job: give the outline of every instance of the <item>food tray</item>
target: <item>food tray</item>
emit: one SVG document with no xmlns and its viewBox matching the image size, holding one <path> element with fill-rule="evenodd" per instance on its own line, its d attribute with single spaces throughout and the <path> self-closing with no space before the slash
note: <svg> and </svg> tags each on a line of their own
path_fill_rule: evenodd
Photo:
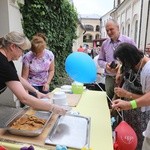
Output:
<svg viewBox="0 0 150 150">
<path fill-rule="evenodd" d="M 17 120 L 22 117 L 26 115 L 27 114 L 25 114 L 27 110 L 24 110 L 22 111 L 9 120 L 6 124 L 6 130 L 9 130 L 7 131 L 11 133 L 11 134 L 24 136 L 28 136 L 33 137 L 31 136 L 36 136 L 40 135 L 46 126 L 52 115 L 52 113 L 51 112 L 41 111 L 35 111 L 34 117 L 35 116 L 41 119 L 45 119 L 46 121 L 44 125 L 40 128 L 36 130 L 22 130 L 11 128 L 11 125 Z"/>
<path fill-rule="evenodd" d="M 90 132 L 90 125 L 91 123 L 90 118 L 82 116 L 77 115 L 73 115 L 69 114 L 69 115 L 62 116 L 58 117 L 58 118 L 52 129 L 49 134 L 45 141 L 46 144 L 57 145 L 64 145 L 70 148 L 79 149 L 85 147 L 89 148 Z"/>
<path fill-rule="evenodd" d="M 22 111 L 24 109 L 22 108 L 15 108 L 2 105 L 0 107 L 0 128 L 5 128 L 6 127 L 6 123 L 7 123 L 9 119 L 10 121 L 10 117 L 11 118 L 15 115 Z"/>
</svg>

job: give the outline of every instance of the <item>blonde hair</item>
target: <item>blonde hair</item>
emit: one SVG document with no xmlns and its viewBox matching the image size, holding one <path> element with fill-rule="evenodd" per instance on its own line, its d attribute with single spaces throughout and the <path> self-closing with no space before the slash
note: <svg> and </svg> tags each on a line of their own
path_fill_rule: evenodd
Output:
<svg viewBox="0 0 150 150">
<path fill-rule="evenodd" d="M 35 37 L 34 35 L 31 41 L 31 50 L 36 53 L 43 51 L 46 47 L 46 43 L 44 39 L 42 37 L 38 36 L 35 35 Z"/>
<path fill-rule="evenodd" d="M 17 31 L 14 31 L 10 32 L 1 38 L 0 39 L 0 48 L 4 47 L 8 47 L 10 44 L 14 44 L 20 47 L 21 49 L 26 50 L 31 48 L 31 44 L 28 38 L 22 33 L 16 32 Z"/>
<path fill-rule="evenodd" d="M 38 36 L 44 39 L 45 43 L 47 40 L 47 39 L 44 33 L 38 32 L 38 34 L 37 32 L 35 36 Z"/>
</svg>

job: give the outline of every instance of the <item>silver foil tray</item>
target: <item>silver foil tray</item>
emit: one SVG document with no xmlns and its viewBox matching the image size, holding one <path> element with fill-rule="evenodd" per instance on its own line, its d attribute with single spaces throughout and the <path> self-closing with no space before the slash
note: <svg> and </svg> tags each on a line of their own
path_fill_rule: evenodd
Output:
<svg viewBox="0 0 150 150">
<path fill-rule="evenodd" d="M 49 134 L 45 141 L 46 144 L 57 145 L 63 145 L 69 147 L 69 148 L 80 149 L 84 147 L 85 147 L 89 148 L 90 134 L 90 126 L 91 122 L 90 118 L 82 116 L 76 115 L 67 115 L 63 116 L 59 116 L 57 120 Z"/>
<path fill-rule="evenodd" d="M 25 115 L 26 110 L 23 111 L 19 113 L 9 120 L 6 124 L 6 130 L 8 130 L 8 132 L 12 133 L 10 134 L 25 136 L 29 136 L 31 137 L 40 135 L 43 131 L 46 126 L 52 115 L 52 113 L 44 111 L 36 111 L 34 115 L 39 118 L 44 119 L 46 119 L 46 121 L 44 125 L 42 126 L 43 127 L 37 130 L 20 130 L 11 128 L 11 125 L 17 120 Z"/>
<path fill-rule="evenodd" d="M 10 121 L 10 117 L 11 118 L 15 115 L 22 111 L 24 109 L 22 108 L 15 108 L 2 105 L 0 105 L 0 128 L 6 128 L 6 124 L 8 121 L 9 119 Z"/>
</svg>

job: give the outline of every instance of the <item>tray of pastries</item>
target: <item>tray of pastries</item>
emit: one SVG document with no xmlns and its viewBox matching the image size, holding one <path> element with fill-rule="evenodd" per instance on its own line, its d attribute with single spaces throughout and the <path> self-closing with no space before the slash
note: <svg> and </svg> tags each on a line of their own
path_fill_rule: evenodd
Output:
<svg viewBox="0 0 150 150">
<path fill-rule="evenodd" d="M 52 113 L 51 112 L 41 111 L 32 111 L 32 113 L 27 113 L 27 110 L 24 110 L 22 111 L 10 119 L 6 124 L 6 128 L 10 133 L 15 135 L 30 136 L 36 136 L 40 135 L 46 126 L 52 115 Z"/>
</svg>

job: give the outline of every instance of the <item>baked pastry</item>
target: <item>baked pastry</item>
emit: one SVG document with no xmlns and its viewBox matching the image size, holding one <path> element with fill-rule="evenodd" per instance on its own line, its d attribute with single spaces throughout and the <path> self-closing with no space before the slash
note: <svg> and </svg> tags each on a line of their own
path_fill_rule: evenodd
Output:
<svg viewBox="0 0 150 150">
<path fill-rule="evenodd" d="M 17 129 L 20 130 L 37 130 L 41 128 L 42 128 L 46 121 L 47 120 L 43 119 L 37 117 L 33 115 L 27 115 L 27 114 L 23 116 L 14 122 L 13 123 L 11 126 L 11 128 Z"/>
</svg>

